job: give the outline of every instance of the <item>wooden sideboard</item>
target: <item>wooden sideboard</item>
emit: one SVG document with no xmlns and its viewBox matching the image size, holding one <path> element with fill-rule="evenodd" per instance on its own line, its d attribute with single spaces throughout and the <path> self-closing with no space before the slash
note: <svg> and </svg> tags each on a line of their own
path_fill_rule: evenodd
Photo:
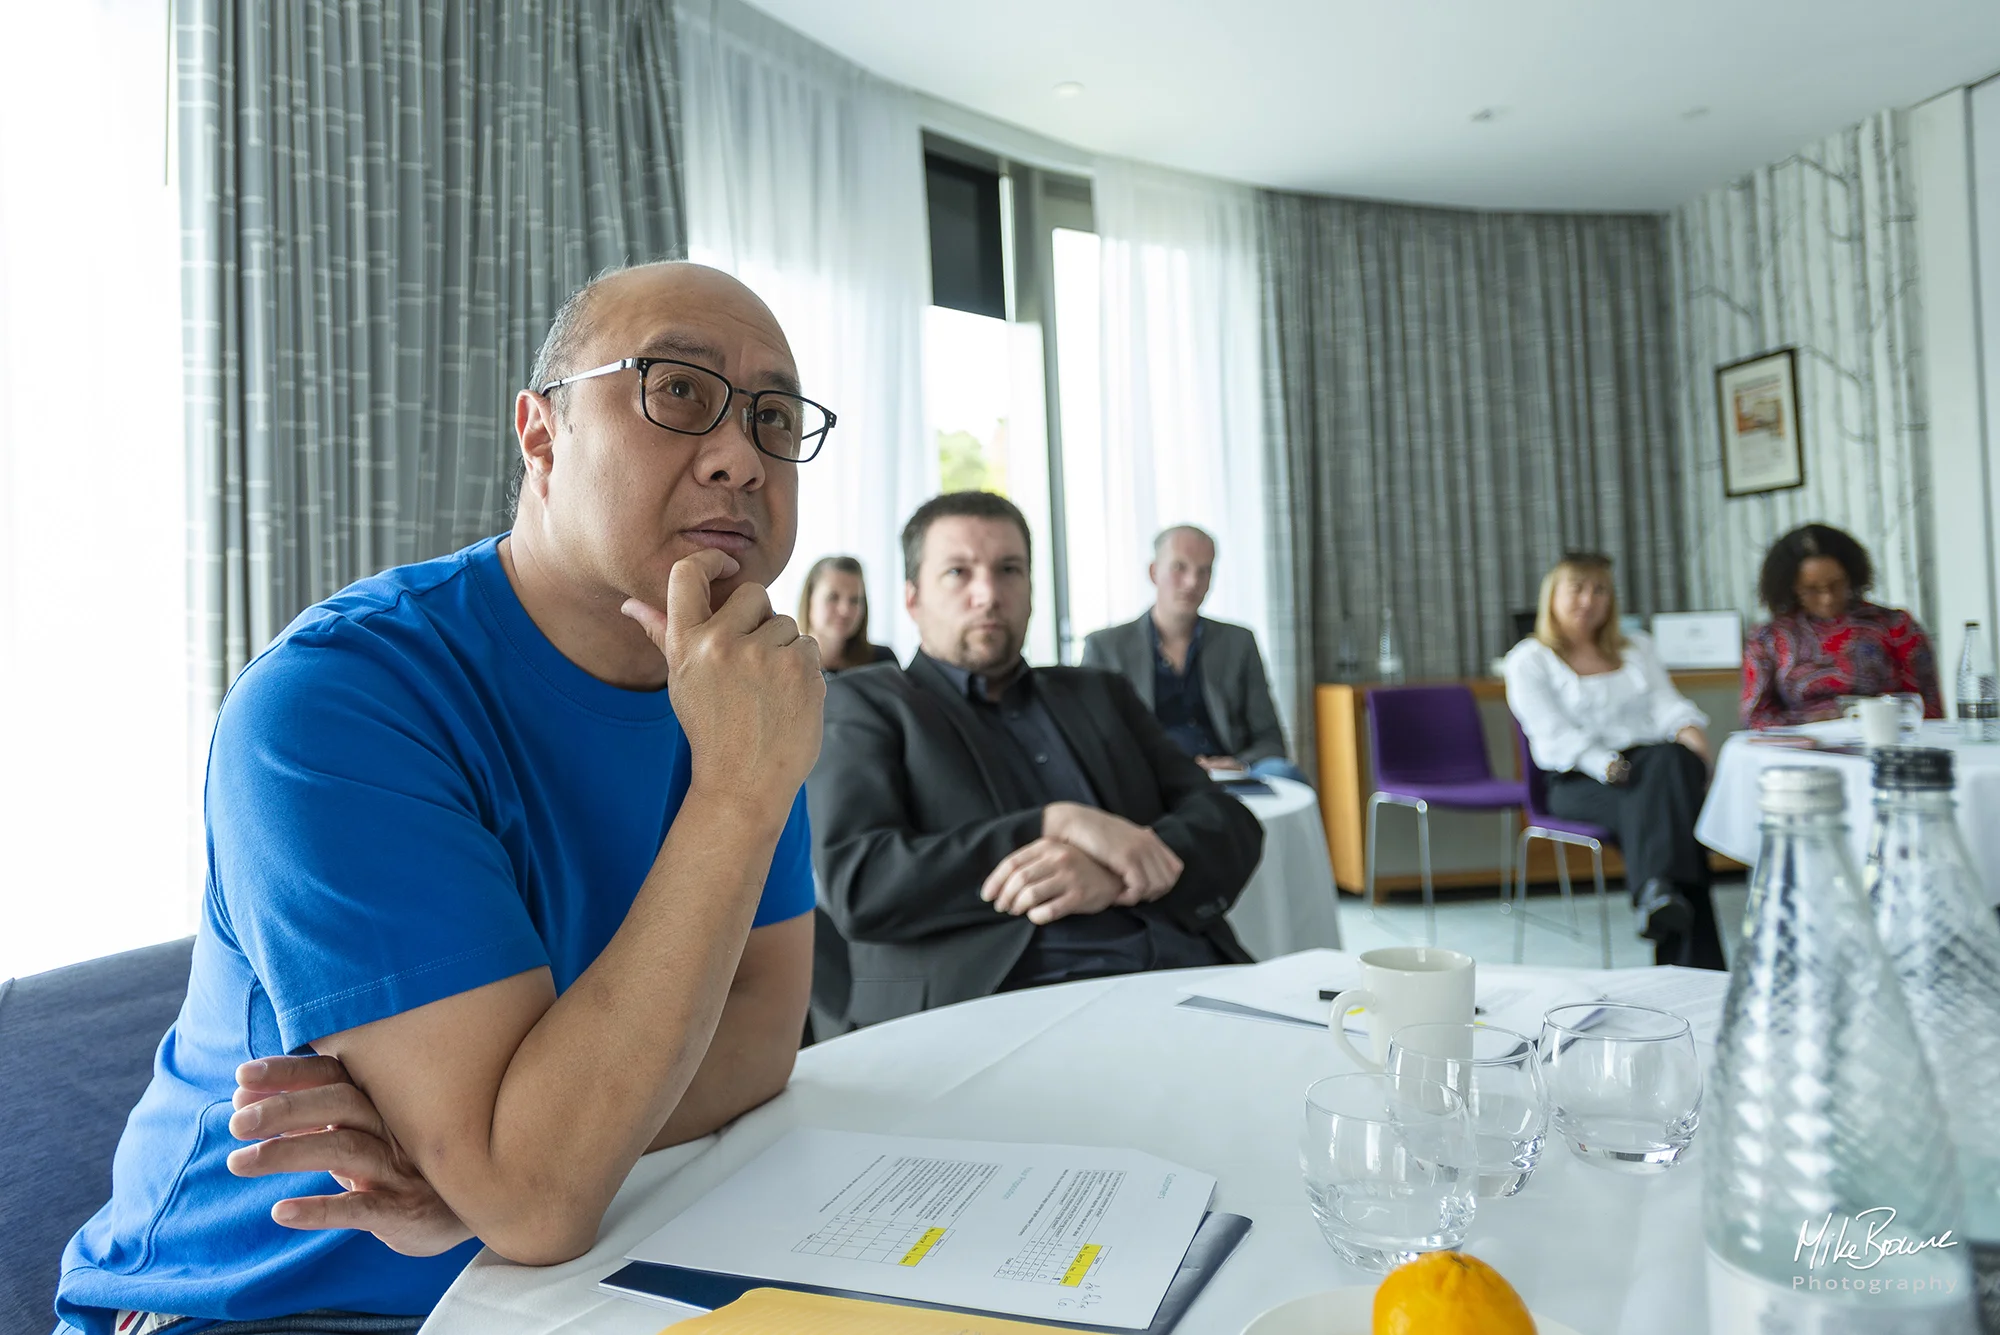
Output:
<svg viewBox="0 0 2000 1335">
<path fill-rule="evenodd" d="M 1317 768 L 1320 803 L 1336 884 L 1344 891 L 1361 895 L 1366 887 L 1366 806 L 1373 784 L 1365 700 L 1374 683 L 1330 683 L 1316 687 Z M 1433 809 L 1430 815 L 1433 879 L 1437 887 L 1496 886 L 1500 883 L 1500 816 L 1496 813 L 1469 813 Z M 1379 817 L 1377 895 L 1419 889 L 1414 812 L 1386 806 Z M 1674 683 L 1710 716 L 1709 736 L 1716 746 L 1737 727 L 1740 672 L 1731 670 L 1672 672 Z M 1498 776 L 1516 777 L 1519 771 L 1503 682 L 1496 677 L 1464 680 L 1479 703 L 1489 757 Z M 1538 840 L 1531 847 L 1528 876 L 1531 883 L 1555 881 L 1557 846 Z M 1567 848 L 1572 873 L 1588 887 L 1589 855 L 1585 849 Z M 1622 876 L 1622 864 L 1614 850 L 1606 850 L 1606 876 Z M 1726 870 L 1739 865 L 1717 856 L 1713 865 Z M 1517 816 L 1516 837 L 1523 821 Z"/>
</svg>

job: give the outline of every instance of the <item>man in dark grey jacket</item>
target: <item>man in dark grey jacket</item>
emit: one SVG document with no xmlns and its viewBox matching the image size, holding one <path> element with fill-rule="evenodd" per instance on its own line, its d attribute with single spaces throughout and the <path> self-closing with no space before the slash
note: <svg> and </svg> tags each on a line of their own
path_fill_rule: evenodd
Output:
<svg viewBox="0 0 2000 1335">
<path fill-rule="evenodd" d="M 1255 638 L 1248 628 L 1199 616 L 1199 610 L 1209 591 L 1217 548 L 1212 537 L 1195 526 L 1183 525 L 1164 530 L 1155 540 L 1155 557 L 1147 572 L 1156 589 L 1156 604 L 1134 621 L 1092 633 L 1086 638 L 1082 665 L 1109 669 L 1125 677 L 1173 740 L 1206 770 L 1247 770 L 1254 775 L 1308 781 L 1290 759 Z"/>
<path fill-rule="evenodd" d="M 919 627 L 922 648 L 906 669 L 883 663 L 831 678 L 823 747 L 807 787 L 825 912 L 847 942 L 852 975 L 847 998 L 815 997 L 816 1016 L 842 1009 L 850 1023 L 865 1024 L 1002 990 L 1145 970 L 1247 961 L 1224 918 L 1261 857 L 1263 832 L 1255 817 L 1172 744 L 1123 679 L 1081 668 L 1028 667 L 1020 654 L 1031 608 L 1028 531 L 1019 511 L 997 495 L 961 491 L 927 501 L 905 528 L 906 607 Z"/>
</svg>

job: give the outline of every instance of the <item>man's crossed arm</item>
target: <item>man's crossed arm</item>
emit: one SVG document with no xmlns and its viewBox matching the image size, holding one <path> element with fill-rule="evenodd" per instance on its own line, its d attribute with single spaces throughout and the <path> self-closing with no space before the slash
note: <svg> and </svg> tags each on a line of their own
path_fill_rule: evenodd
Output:
<svg viewBox="0 0 2000 1335">
<path fill-rule="evenodd" d="M 439 1254 L 475 1236 L 432 1186 L 337 1058 L 276 1057 L 246 1063 L 239 1071 L 231 1133 L 253 1143 L 231 1154 L 229 1167 L 240 1176 L 330 1173 L 342 1189 L 337 1193 L 281 1200 L 272 1211 L 276 1223 L 303 1230 L 350 1229 L 370 1232 L 395 1251 L 416 1256 Z M 648 1150 L 700 1138 L 781 1091 L 789 1075 L 809 992 L 812 939 L 810 914 L 752 930 L 712 1041 L 686 1092 Z"/>
<path fill-rule="evenodd" d="M 319 1055 L 337 1059 L 373 1111 L 363 1113 L 339 1087 L 317 1082 L 241 1108 L 231 1122 L 238 1135 L 261 1138 L 237 1171 L 301 1171 L 322 1166 L 355 1182 L 381 1182 L 379 1198 L 410 1220 L 426 1219 L 429 1208 L 408 1184 L 413 1169 L 471 1234 L 515 1262 L 546 1264 L 571 1259 L 592 1246 L 605 1209 L 639 1155 L 652 1146 L 699 1133 L 777 1092 L 789 1073 L 809 989 L 810 917 L 763 929 L 753 953 L 750 926 L 794 797 L 818 753 L 823 686 L 816 647 L 788 617 L 773 616 L 762 587 L 745 583 L 711 613 L 710 582 L 734 570 L 732 558 L 707 550 L 674 566 L 666 614 L 633 600 L 625 605 L 667 659 L 675 707 L 693 756 L 689 791 L 618 932 L 571 986 L 558 997 L 548 968 L 539 968 L 314 1041 Z M 369 1207 L 287 1203 L 301 1220 Z M 283 1068 L 286 1081 L 329 1067 Z"/>
</svg>

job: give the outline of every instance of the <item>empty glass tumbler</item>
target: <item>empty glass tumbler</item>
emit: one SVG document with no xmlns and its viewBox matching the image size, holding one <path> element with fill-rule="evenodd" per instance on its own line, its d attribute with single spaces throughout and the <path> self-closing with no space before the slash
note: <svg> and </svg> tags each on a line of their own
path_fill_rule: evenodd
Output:
<svg viewBox="0 0 2000 1335">
<path fill-rule="evenodd" d="M 1599 1002 L 1559 1007 L 1546 1013 L 1540 1045 L 1543 1078 L 1549 1099 L 1552 1124 L 1574 1153 L 1592 1164 L 1629 1172 L 1661 1172 L 1680 1163 L 1697 1127 L 1702 1096 L 1702 1071 L 1688 1021 L 1669 1012 L 1627 1004 Z"/>
<path fill-rule="evenodd" d="M 1385 1069 L 1391 1075 L 1437 1082 L 1458 1094 L 1465 1102 L 1474 1137 L 1478 1171 L 1477 1194 L 1487 1197 L 1514 1196 L 1526 1185 L 1537 1164 L 1550 1120 L 1535 1041 L 1508 1029 L 1480 1024 L 1432 1024 L 1405 1026 L 1391 1037 Z"/>
<path fill-rule="evenodd" d="M 1475 1214 L 1478 1171 L 1472 1132 L 1463 1098 L 1448 1088 L 1433 1082 L 1372 1072 L 1334 1076 L 1319 1081 L 1307 1090 L 1300 1157 L 1308 1198 L 1324 1238 L 1342 1260 L 1379 1274 L 1425 1253 L 1459 1247 Z"/>
</svg>

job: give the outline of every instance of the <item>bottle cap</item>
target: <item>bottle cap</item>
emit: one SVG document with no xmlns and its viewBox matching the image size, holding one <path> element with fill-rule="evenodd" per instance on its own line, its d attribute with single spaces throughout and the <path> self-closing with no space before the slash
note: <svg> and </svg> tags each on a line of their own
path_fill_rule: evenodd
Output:
<svg viewBox="0 0 2000 1335">
<path fill-rule="evenodd" d="M 1766 813 L 1774 815 L 1810 815 L 1842 812 L 1844 804 L 1843 786 L 1839 774 L 1831 768 L 1819 766 L 1777 766 L 1763 770 L 1760 779 L 1760 807 Z"/>
<path fill-rule="evenodd" d="M 1954 757 L 1952 751 L 1936 748 L 1900 747 L 1882 747 L 1873 752 L 1873 783 L 1878 788 L 1929 790 L 1950 790 L 1954 784 Z"/>
</svg>

